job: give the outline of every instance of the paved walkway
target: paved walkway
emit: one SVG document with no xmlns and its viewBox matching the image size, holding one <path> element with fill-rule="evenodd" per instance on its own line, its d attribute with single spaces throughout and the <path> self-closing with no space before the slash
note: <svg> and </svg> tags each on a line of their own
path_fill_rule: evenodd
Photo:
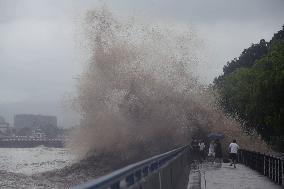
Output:
<svg viewBox="0 0 284 189">
<path fill-rule="evenodd" d="M 199 169 L 199 174 L 196 173 L 196 171 L 191 174 L 188 189 L 193 189 L 197 188 L 206 189 L 283 189 L 283 187 L 276 184 L 271 181 L 266 177 L 243 165 L 238 164 L 236 169 L 232 167 L 227 163 L 223 163 L 221 168 L 215 165 L 209 163 L 205 164 L 202 164 Z M 197 187 L 196 182 L 199 179 L 195 178 L 199 175 L 201 177 L 200 181 L 202 186 Z M 192 180 L 197 180 L 194 182 L 190 180 Z M 196 183 L 194 184 L 190 184 L 191 183 Z"/>
</svg>

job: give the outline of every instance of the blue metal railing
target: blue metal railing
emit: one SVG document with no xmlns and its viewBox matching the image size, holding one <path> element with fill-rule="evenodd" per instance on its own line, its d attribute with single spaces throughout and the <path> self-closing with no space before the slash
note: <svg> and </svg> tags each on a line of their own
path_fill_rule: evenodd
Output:
<svg viewBox="0 0 284 189">
<path fill-rule="evenodd" d="M 188 146 L 184 146 L 165 153 L 150 158 L 130 165 L 123 168 L 115 171 L 109 174 L 79 186 L 72 188 L 75 189 L 103 189 L 107 188 L 114 189 L 126 188 L 140 182 L 142 180 L 147 180 L 147 177 L 156 172 L 162 169 L 182 155 L 187 156 Z"/>
</svg>

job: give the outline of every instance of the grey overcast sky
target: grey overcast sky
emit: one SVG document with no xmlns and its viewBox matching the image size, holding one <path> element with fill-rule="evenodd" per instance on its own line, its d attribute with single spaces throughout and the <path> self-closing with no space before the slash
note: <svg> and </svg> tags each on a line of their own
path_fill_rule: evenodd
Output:
<svg viewBox="0 0 284 189">
<path fill-rule="evenodd" d="M 284 22 L 284 0 L 152 0 L 113 0 L 97 1 L 86 0 L 82 1 L 74 0 L 0 0 L 0 115 L 4 116 L 8 122 L 12 123 L 14 114 L 21 113 L 46 114 L 58 116 L 59 125 L 64 127 L 73 126 L 78 118 L 74 113 L 62 108 L 64 96 L 73 95 L 75 90 L 76 77 L 81 71 L 88 58 L 88 54 L 84 50 L 80 41 L 80 20 L 85 11 L 105 2 L 116 15 L 129 16 L 139 16 L 157 21 L 189 24 L 195 31 L 204 44 L 205 52 L 204 58 L 206 63 L 200 67 L 200 77 L 203 82 L 209 83 L 215 77 L 222 72 L 222 67 L 228 61 L 239 55 L 243 49 L 249 47 L 251 43 L 256 43 L 263 38 L 269 41 L 274 33 L 281 29 Z"/>
</svg>

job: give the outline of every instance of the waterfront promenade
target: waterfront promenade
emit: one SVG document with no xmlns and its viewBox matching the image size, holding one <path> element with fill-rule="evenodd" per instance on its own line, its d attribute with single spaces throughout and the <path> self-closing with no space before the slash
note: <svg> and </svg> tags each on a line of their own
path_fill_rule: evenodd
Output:
<svg viewBox="0 0 284 189">
<path fill-rule="evenodd" d="M 251 169 L 242 164 L 237 164 L 237 168 L 234 168 L 227 163 L 223 163 L 221 168 L 217 166 L 219 165 L 208 163 L 200 165 L 198 169 L 192 172 L 189 177 L 189 182 L 188 189 L 283 189 L 283 187 L 274 183 L 266 177 Z"/>
</svg>

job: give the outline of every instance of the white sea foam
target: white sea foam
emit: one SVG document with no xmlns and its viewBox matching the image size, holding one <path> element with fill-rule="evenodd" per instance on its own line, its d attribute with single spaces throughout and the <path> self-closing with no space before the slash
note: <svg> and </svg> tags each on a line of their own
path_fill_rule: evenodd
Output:
<svg viewBox="0 0 284 189">
<path fill-rule="evenodd" d="M 0 170 L 9 172 L 27 174 L 25 175 L 30 175 L 42 172 L 49 171 L 56 169 L 59 169 L 71 164 L 75 159 L 74 155 L 67 149 L 63 148 L 51 148 L 40 146 L 35 148 L 0 148 Z"/>
</svg>

